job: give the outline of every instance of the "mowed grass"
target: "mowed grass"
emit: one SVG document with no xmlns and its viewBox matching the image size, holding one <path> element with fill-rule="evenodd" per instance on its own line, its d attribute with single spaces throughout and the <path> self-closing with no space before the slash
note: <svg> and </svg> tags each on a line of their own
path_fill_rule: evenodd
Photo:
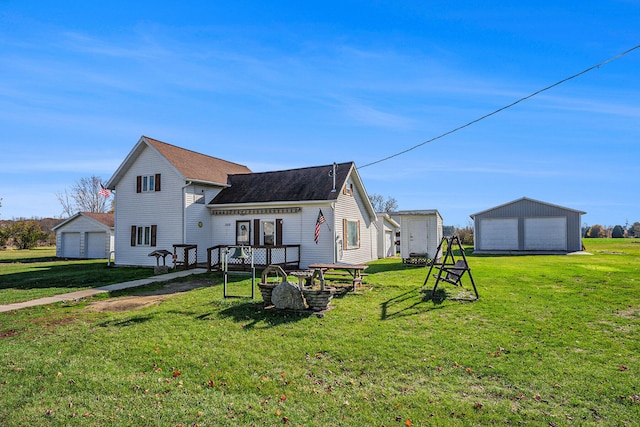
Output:
<svg viewBox="0 0 640 427">
<path fill-rule="evenodd" d="M 568 426 L 634 426 L 640 419 L 640 240 L 585 240 L 590 256 L 468 256 L 481 298 L 476 302 L 425 299 L 422 286 L 427 269 L 403 266 L 397 258 L 372 262 L 364 288 L 331 301 L 334 308 L 321 317 L 262 309 L 258 299 L 223 299 L 220 275 L 204 275 L 216 285 L 172 296 L 158 305 L 127 312 L 94 312 L 87 302 L 31 308 L 0 315 L 0 425 L 66 425 L 339 426 L 509 425 Z M 232 283 L 233 293 L 247 292 L 249 280 Z M 447 284 L 438 288 L 453 297 L 460 289 Z"/>
<path fill-rule="evenodd" d="M 7 304 L 90 288 L 148 277 L 153 275 L 153 269 L 145 268 L 108 268 L 106 259 L 100 260 L 64 260 L 55 258 L 55 247 L 46 247 L 29 250 L 12 250 L 0 251 L 0 304 Z"/>
</svg>

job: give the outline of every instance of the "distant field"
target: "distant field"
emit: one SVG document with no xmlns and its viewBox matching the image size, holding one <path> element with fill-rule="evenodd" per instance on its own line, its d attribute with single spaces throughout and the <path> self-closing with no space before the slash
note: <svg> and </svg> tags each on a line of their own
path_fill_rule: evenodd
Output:
<svg viewBox="0 0 640 427">
<path fill-rule="evenodd" d="M 444 299 L 428 300 L 422 287 L 427 269 L 404 266 L 397 258 L 371 262 L 363 289 L 332 300 L 333 309 L 322 316 L 262 309 L 260 302 L 245 298 L 223 299 L 219 274 L 203 275 L 209 286 L 174 295 L 145 307 L 120 311 L 96 311 L 91 300 L 25 309 L 0 315 L 0 425 L 95 426 L 113 425 L 212 426 L 458 426 L 511 425 L 556 426 L 637 426 L 640 415 L 640 239 L 597 239 L 584 241 L 590 256 L 467 256 L 481 297 L 475 302 L 451 301 L 461 289 L 448 284 L 440 286 Z M 56 267 L 43 266 L 43 282 L 49 273 L 85 269 L 84 264 L 61 263 Z M 235 290 L 249 289 L 249 280 L 234 283 Z M 103 274 L 112 270 L 95 265 Z M 13 275 L 37 273 L 29 269 Z"/>
</svg>

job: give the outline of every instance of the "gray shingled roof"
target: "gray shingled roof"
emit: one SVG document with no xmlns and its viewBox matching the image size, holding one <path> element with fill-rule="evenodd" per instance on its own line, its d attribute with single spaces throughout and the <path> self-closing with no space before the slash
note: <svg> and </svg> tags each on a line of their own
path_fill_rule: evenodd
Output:
<svg viewBox="0 0 640 427">
<path fill-rule="evenodd" d="M 332 192 L 333 182 L 331 175 L 333 165 L 319 166 L 288 170 L 258 173 L 229 175 L 228 180 L 229 187 L 222 190 L 209 204 L 259 203 L 307 201 L 335 200 L 344 184 L 353 166 L 353 162 L 337 164 L 336 181 L 337 191 Z"/>
</svg>

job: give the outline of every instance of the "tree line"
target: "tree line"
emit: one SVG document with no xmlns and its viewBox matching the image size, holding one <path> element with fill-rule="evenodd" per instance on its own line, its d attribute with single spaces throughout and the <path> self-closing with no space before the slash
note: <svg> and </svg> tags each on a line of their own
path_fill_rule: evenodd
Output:
<svg viewBox="0 0 640 427">
<path fill-rule="evenodd" d="M 585 224 L 582 228 L 582 233 L 583 237 L 592 238 L 623 238 L 627 237 L 634 238 L 640 238 L 640 222 L 635 222 L 630 225 L 628 224 L 624 226 L 620 225 L 610 226 L 604 226 L 597 224 L 590 226 Z"/>
</svg>

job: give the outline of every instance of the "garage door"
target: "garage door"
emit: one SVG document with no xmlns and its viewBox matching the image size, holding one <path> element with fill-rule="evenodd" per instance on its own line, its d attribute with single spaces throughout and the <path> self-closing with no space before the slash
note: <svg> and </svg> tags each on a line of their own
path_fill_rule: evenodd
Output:
<svg viewBox="0 0 640 427">
<path fill-rule="evenodd" d="M 64 232 L 66 233 L 61 233 L 62 237 L 62 257 L 69 258 L 80 258 L 80 232 Z"/>
<path fill-rule="evenodd" d="M 548 218 L 525 218 L 525 250 L 542 250 L 567 251 L 567 229 L 565 217 L 550 217 Z"/>
<path fill-rule="evenodd" d="M 87 242 L 86 246 L 87 250 L 87 258 L 106 258 L 105 250 L 106 246 L 106 233 L 102 232 L 90 232 L 86 234 Z"/>
<path fill-rule="evenodd" d="M 480 220 L 480 241 L 479 250 L 518 250 L 518 218 L 508 218 L 506 219 L 484 219 Z"/>
</svg>

